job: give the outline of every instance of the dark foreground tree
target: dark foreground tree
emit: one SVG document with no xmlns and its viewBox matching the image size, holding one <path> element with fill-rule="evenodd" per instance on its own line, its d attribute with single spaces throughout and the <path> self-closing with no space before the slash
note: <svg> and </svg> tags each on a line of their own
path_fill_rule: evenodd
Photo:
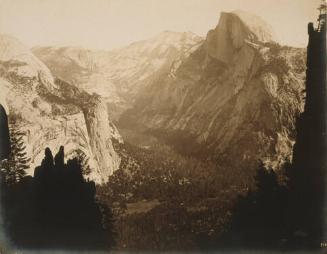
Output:
<svg viewBox="0 0 327 254">
<path fill-rule="evenodd" d="M 304 111 L 299 117 L 296 124 L 297 131 L 296 142 L 294 146 L 292 168 L 290 175 L 290 198 L 289 207 L 290 237 L 296 246 L 302 246 L 306 248 L 320 248 L 320 243 L 326 240 L 325 232 L 327 227 L 326 214 L 326 187 L 327 165 L 327 122 L 326 67 L 326 4 L 324 3 L 319 8 L 320 12 L 318 20 L 318 28 L 314 27 L 313 23 L 309 23 L 308 28 L 309 39 L 307 51 L 306 92 L 306 97 Z"/>
<path fill-rule="evenodd" d="M 285 218 L 287 198 L 287 190 L 285 186 L 279 184 L 277 174 L 271 169 L 266 169 L 262 163 L 257 171 L 255 179 L 256 187 L 254 190 L 250 190 L 245 196 L 240 196 L 235 206 L 232 219 L 231 228 L 225 240 L 228 241 L 228 244 L 234 247 L 263 248 L 274 248 L 283 246 L 285 234 Z"/>
<path fill-rule="evenodd" d="M 9 156 L 7 160 L 3 161 L 2 166 L 5 171 L 6 179 L 7 184 L 14 184 L 19 182 L 27 175 L 25 170 L 29 168 L 29 164 L 30 160 L 26 155 L 24 140 L 25 132 L 19 130 L 15 122 L 10 124 L 10 146 L 11 150 Z"/>
<path fill-rule="evenodd" d="M 8 118 L 5 110 L 3 106 L 0 104 L 0 147 L 0 161 L 8 158 L 10 151 L 10 141 L 8 123 Z"/>
<path fill-rule="evenodd" d="M 327 226 L 326 215 L 327 208 L 326 201 L 327 152 L 327 130 L 326 61 L 326 5 L 324 2 L 319 9 L 318 28 L 314 27 L 313 23 L 309 23 L 308 28 L 309 39 L 307 51 L 306 92 L 304 112 L 298 118 L 296 124 L 296 142 L 293 148 L 293 159 L 292 164 L 287 166 L 285 172 L 288 179 L 286 189 L 279 185 L 273 172 L 259 169 L 256 180 L 257 184 L 257 191 L 249 192 L 247 196 L 239 199 L 233 216 L 231 232 L 228 239 L 235 243 L 237 242 L 243 246 L 249 245 L 253 248 L 268 247 L 277 248 L 284 247 L 288 249 L 315 250 L 321 249 L 321 245 L 326 239 L 326 230 Z"/>
<path fill-rule="evenodd" d="M 13 185 L 5 185 L 3 190 L 6 194 L 4 200 L 6 226 L 8 230 L 8 234 L 14 244 L 20 247 L 37 249 L 44 248 L 48 249 L 52 248 L 61 249 L 69 248 L 74 249 L 107 249 L 112 245 L 110 209 L 98 203 L 95 197 L 95 183 L 91 181 L 86 181 L 83 177 L 81 164 L 77 158 L 64 162 L 64 147 L 61 148 L 54 158 L 51 151 L 48 147 L 45 151 L 45 156 L 40 166 L 35 169 L 34 178 L 30 177 L 25 177 L 19 182 Z"/>
</svg>

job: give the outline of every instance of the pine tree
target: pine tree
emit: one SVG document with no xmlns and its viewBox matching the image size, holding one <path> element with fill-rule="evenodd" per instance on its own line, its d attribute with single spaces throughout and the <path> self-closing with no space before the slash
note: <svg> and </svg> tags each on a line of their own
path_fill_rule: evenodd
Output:
<svg viewBox="0 0 327 254">
<path fill-rule="evenodd" d="M 77 128 L 71 129 L 73 140 L 79 146 L 75 153 L 78 160 L 81 165 L 82 169 L 83 176 L 88 176 L 92 171 L 91 167 L 89 166 L 89 162 L 90 158 L 89 155 L 89 151 L 92 151 L 87 135 L 83 129 L 79 127 L 75 127 Z"/>
<path fill-rule="evenodd" d="M 89 165 L 89 158 L 85 152 L 81 149 L 78 149 L 74 152 L 76 153 L 76 157 L 81 166 L 82 170 L 83 177 L 84 176 L 88 176 L 92 171 L 92 170 Z"/>
<path fill-rule="evenodd" d="M 322 29 L 325 29 L 326 18 L 327 12 L 327 3 L 323 0 L 318 9 L 319 11 L 319 15 L 317 20 L 318 22 L 318 31 Z"/>
<path fill-rule="evenodd" d="M 258 248 L 262 247 L 271 248 L 278 245 L 285 234 L 285 225 L 284 220 L 285 208 L 287 201 L 287 189 L 278 182 L 278 176 L 272 169 L 266 168 L 264 164 L 261 161 L 255 177 L 255 189 L 251 190 L 244 196 L 239 197 L 234 208 L 231 226 L 231 230 L 227 238 L 230 240 L 232 245 L 237 244 L 252 246 Z"/>
<path fill-rule="evenodd" d="M 1 161 L 1 168 L 3 169 L 5 176 L 5 180 L 7 184 L 11 185 L 21 181 L 26 175 L 26 171 L 29 167 L 29 162 L 31 160 L 27 158 L 26 153 L 26 147 L 24 141 L 25 132 L 19 130 L 15 122 L 12 122 L 9 127 L 10 135 L 10 143 L 11 151 L 9 155 L 8 159 Z"/>
</svg>

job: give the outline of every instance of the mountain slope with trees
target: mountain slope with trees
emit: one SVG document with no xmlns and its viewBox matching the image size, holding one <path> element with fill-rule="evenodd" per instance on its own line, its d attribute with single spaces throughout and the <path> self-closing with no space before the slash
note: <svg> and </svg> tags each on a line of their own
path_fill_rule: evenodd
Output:
<svg viewBox="0 0 327 254">
<path fill-rule="evenodd" d="M 305 71 L 305 50 L 281 45 L 273 41 L 274 37 L 268 25 L 258 18 L 242 12 L 223 13 L 216 28 L 208 32 L 206 39 L 198 48 L 187 57 L 174 65 L 165 73 L 161 75 L 140 94 L 133 108 L 125 112 L 120 119 L 120 125 L 126 128 L 138 128 L 145 133 L 151 133 L 166 140 L 173 140 L 173 144 L 183 150 L 183 144 L 188 143 L 190 150 L 198 151 L 197 147 L 205 147 L 204 156 L 209 156 L 228 167 L 246 167 L 259 159 L 276 170 L 286 160 L 290 160 L 295 136 L 295 125 L 296 117 L 303 109 L 303 94 Z"/>
</svg>

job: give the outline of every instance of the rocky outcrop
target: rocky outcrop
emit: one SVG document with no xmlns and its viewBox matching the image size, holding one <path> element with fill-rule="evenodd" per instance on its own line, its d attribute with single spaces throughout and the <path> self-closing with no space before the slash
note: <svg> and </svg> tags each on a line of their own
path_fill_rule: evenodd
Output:
<svg viewBox="0 0 327 254">
<path fill-rule="evenodd" d="M 61 145 L 65 146 L 67 158 L 75 156 L 76 150 L 82 150 L 89 158 L 90 165 L 93 170 L 89 177 L 99 183 L 106 181 L 108 177 L 119 165 L 119 159 L 111 145 L 111 139 L 115 137 L 120 139 L 119 134 L 108 118 L 107 108 L 101 103 L 101 99 L 73 86 L 66 82 L 54 78 L 48 68 L 30 52 L 27 48 L 14 38 L 6 36 L 0 36 L 0 88 L 2 92 L 0 97 L 1 101 L 9 115 L 9 119 L 15 119 L 18 128 L 26 133 L 27 154 L 31 159 L 30 169 L 28 173 L 32 174 L 35 166 L 40 165 L 46 146 L 55 152 Z"/>
<path fill-rule="evenodd" d="M 114 150 L 112 143 L 112 138 L 114 134 L 112 130 L 116 130 L 112 124 L 108 125 L 110 122 L 108 118 L 107 107 L 105 101 L 101 98 L 97 96 L 93 96 L 91 100 L 88 101 L 88 105 L 83 107 L 83 112 L 86 123 L 86 125 L 90 139 L 89 143 L 92 151 L 96 151 L 93 153 L 95 159 L 98 163 L 98 172 L 92 172 L 93 175 L 102 177 L 97 181 L 103 182 L 107 181 L 110 175 L 112 175 L 115 169 L 118 169 L 120 163 L 120 159 Z"/>
<path fill-rule="evenodd" d="M 301 111 L 303 106 L 302 95 L 304 80 L 305 50 L 282 46 L 273 41 L 274 37 L 269 26 L 260 19 L 244 13 L 222 13 L 218 26 L 209 32 L 205 41 L 199 46 L 193 50 L 182 60 L 178 59 L 178 64 L 173 63 L 171 69 L 164 74 L 149 86 L 140 96 L 136 103 L 134 108 L 126 112 L 121 118 L 121 123 L 128 127 L 137 125 L 144 129 L 171 135 L 175 133 L 184 133 L 176 136 L 175 143 L 183 136 L 187 136 L 199 145 L 206 146 L 219 161 L 234 167 L 248 167 L 250 163 L 260 159 L 273 168 L 277 168 L 286 159 L 290 159 L 294 136 L 294 125 L 296 117 Z"/>
<path fill-rule="evenodd" d="M 205 44 L 208 54 L 212 57 L 229 64 L 237 55 L 237 51 L 242 48 L 245 44 L 250 42 L 255 43 L 270 42 L 275 40 L 271 27 L 267 24 L 259 17 L 240 11 L 229 13 L 222 12 L 219 23 L 215 29 L 208 32 L 207 38 Z"/>
</svg>

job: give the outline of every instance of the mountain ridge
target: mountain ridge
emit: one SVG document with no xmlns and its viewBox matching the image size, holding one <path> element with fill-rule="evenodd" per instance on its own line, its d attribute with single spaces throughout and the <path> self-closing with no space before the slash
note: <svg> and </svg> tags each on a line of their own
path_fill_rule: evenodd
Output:
<svg viewBox="0 0 327 254">
<path fill-rule="evenodd" d="M 121 112 L 132 106 L 136 94 L 164 69 L 168 69 L 173 60 L 180 55 L 196 44 L 201 42 L 201 37 L 189 32 L 183 33 L 177 32 L 165 31 L 149 39 L 132 43 L 122 48 L 109 51 L 102 51 L 84 49 L 69 47 L 62 48 L 54 47 L 33 48 L 33 52 L 42 60 L 55 75 L 91 93 L 97 93 L 108 99 L 108 108 L 112 117 L 117 120 Z"/>
<path fill-rule="evenodd" d="M 182 131 L 194 139 L 199 145 L 203 143 L 212 148 L 214 156 L 224 161 L 230 159 L 230 165 L 239 167 L 243 163 L 261 159 L 274 168 L 278 168 L 285 160 L 290 160 L 292 154 L 291 150 L 293 142 L 295 118 L 303 108 L 302 91 L 304 84 L 304 50 L 284 47 L 271 40 L 270 32 L 259 41 L 250 31 L 241 24 L 241 20 L 233 13 L 224 13 L 221 18 L 216 28 L 208 32 L 207 37 L 203 44 L 181 62 L 173 72 L 169 71 L 154 83 L 150 84 L 146 92 L 140 95 L 133 109 L 125 112 L 121 119 L 124 126 L 130 126 L 139 125 L 147 131 L 159 131 L 167 134 Z M 239 164 L 235 165 L 233 158 L 239 158 Z"/>
</svg>

